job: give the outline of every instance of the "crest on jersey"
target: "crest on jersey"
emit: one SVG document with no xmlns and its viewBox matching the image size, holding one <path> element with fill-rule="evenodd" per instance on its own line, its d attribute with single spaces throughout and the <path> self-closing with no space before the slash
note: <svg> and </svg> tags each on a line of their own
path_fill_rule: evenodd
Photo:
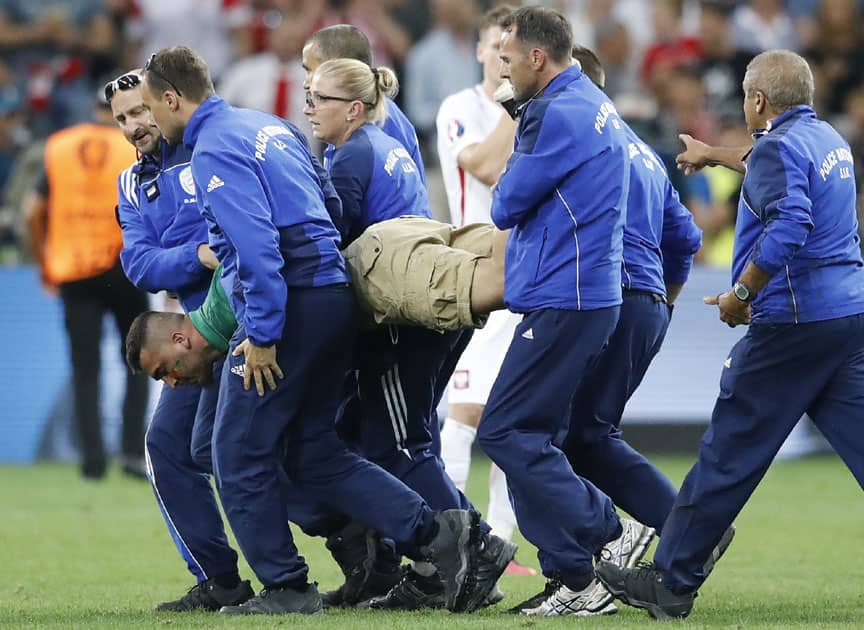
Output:
<svg viewBox="0 0 864 630">
<path fill-rule="evenodd" d="M 191 166 L 187 166 L 180 171 L 179 175 L 179 179 L 182 189 L 189 195 L 195 195 L 195 187 L 194 180 L 192 175 Z"/>
<path fill-rule="evenodd" d="M 463 123 L 457 119 L 450 120 L 448 127 L 448 138 L 451 143 L 462 136 L 464 134 L 465 128 Z"/>
</svg>

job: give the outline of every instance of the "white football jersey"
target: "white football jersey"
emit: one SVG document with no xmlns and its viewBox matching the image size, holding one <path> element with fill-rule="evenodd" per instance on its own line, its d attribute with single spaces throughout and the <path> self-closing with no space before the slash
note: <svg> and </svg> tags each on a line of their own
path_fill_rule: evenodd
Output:
<svg viewBox="0 0 864 630">
<path fill-rule="evenodd" d="M 441 105 L 436 119 L 438 154 L 452 222 L 456 227 L 472 223 L 492 223 L 490 214 L 492 200 L 491 189 L 460 167 L 458 163 L 458 155 L 466 147 L 483 141 L 497 126 L 501 116 L 506 114 L 502 108 L 489 97 L 479 84 L 447 97 Z"/>
</svg>

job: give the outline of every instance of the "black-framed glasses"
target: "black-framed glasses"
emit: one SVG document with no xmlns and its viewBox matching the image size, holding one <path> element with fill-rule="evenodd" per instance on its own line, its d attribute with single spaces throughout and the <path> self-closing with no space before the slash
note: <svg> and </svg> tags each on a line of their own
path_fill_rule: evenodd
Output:
<svg viewBox="0 0 864 630">
<path fill-rule="evenodd" d="M 305 96 L 305 102 L 307 107 L 313 108 L 326 101 L 352 102 L 357 99 L 352 99 L 341 97 L 325 95 L 317 92 L 313 93 L 312 91 L 306 91 Z"/>
<path fill-rule="evenodd" d="M 119 91 L 123 91 L 131 89 L 139 85 L 142 80 L 141 76 L 137 73 L 131 72 L 132 73 L 127 73 L 105 84 L 104 89 L 104 94 L 106 102 L 110 102 L 114 95 Z"/>
<path fill-rule="evenodd" d="M 155 59 L 156 57 L 156 53 L 152 53 L 143 68 L 144 71 L 151 73 L 166 83 L 176 92 L 178 96 L 182 96 L 181 92 L 174 83 L 170 80 L 160 71 L 155 68 L 156 63 Z"/>
</svg>

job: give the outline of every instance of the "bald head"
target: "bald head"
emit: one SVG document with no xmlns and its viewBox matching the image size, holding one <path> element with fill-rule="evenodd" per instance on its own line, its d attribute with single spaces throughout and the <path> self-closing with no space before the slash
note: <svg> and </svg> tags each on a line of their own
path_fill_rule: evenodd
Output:
<svg viewBox="0 0 864 630">
<path fill-rule="evenodd" d="M 759 92 L 763 94 L 771 109 L 778 114 L 798 105 L 807 105 L 812 106 L 814 94 L 814 81 L 811 69 L 804 58 L 790 50 L 769 50 L 758 55 L 748 64 L 743 84 L 745 95 L 752 98 Z"/>
</svg>

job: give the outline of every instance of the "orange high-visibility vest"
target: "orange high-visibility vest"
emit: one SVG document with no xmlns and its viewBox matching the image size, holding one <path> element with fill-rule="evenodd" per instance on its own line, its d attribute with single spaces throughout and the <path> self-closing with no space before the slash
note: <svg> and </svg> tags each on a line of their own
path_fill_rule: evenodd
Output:
<svg viewBox="0 0 864 630">
<path fill-rule="evenodd" d="M 49 282 L 57 284 L 94 277 L 110 269 L 115 265 L 122 247 L 122 234 L 115 215 L 117 200 L 117 176 L 137 159 L 135 148 L 126 140 L 119 128 L 97 124 L 83 123 L 54 133 L 46 140 L 45 155 L 45 166 L 48 185 L 48 213 L 45 252 L 45 276 Z"/>
</svg>

